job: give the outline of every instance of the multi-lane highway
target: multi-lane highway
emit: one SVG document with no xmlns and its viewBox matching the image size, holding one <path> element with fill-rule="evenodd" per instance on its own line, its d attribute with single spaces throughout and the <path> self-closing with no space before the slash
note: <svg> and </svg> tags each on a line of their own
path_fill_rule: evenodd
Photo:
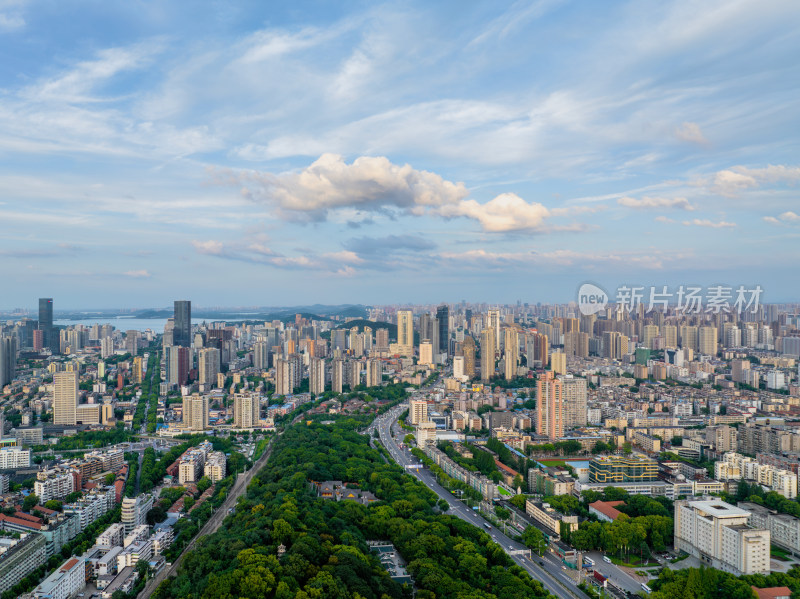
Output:
<svg viewBox="0 0 800 599">
<path fill-rule="evenodd" d="M 524 545 L 511 539 L 493 526 L 487 529 L 488 523 L 473 510 L 469 508 L 438 484 L 434 476 L 426 468 L 406 469 L 448 503 L 449 507 L 448 513 L 480 527 L 509 554 L 510 558 L 529 573 L 535 580 L 539 580 L 548 591 L 562 599 L 574 599 L 579 596 L 573 580 L 568 576 L 560 562 L 551 555 L 540 557 L 531 554 Z M 371 436 L 374 430 L 378 430 L 380 440 L 395 461 L 403 467 L 419 464 L 419 460 L 406 448 L 401 449 L 397 440 L 406 434 L 400 429 L 397 419 L 406 408 L 408 404 L 401 404 L 375 419 L 365 432 Z"/>
</svg>

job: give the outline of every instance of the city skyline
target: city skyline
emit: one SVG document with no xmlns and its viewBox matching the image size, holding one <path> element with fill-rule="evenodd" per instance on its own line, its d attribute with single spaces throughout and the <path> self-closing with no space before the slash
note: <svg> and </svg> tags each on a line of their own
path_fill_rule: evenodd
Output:
<svg viewBox="0 0 800 599">
<path fill-rule="evenodd" d="M 797 96 L 800 5 L 791 2 L 617 3 L 589 6 L 568 2 L 542 1 L 496 5 L 359 4 L 270 7 L 248 2 L 188 11 L 189 4 L 92 5 L 80 19 L 67 18 L 78 5 L 13 3 L 0 7 L 0 42 L 8 58 L 0 74 L 4 94 L 0 215 L 8 230 L 0 244 L 1 307 L 32 306 L 32 297 L 54 297 L 63 309 L 167 305 L 175 297 L 192 297 L 198 305 L 336 303 L 432 303 L 444 301 L 568 302 L 587 280 L 609 290 L 625 285 L 761 285 L 766 303 L 797 300 L 800 283 L 787 275 L 798 259 L 798 142 L 787 133 L 800 127 Z"/>
</svg>

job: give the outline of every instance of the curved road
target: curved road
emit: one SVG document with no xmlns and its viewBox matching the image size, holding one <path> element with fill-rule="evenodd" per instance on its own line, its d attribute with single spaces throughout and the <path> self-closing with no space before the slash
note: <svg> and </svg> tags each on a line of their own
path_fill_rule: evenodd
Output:
<svg viewBox="0 0 800 599">
<path fill-rule="evenodd" d="M 509 556 L 514 562 L 528 572 L 532 578 L 541 582 L 548 591 L 561 599 L 574 599 L 581 596 L 576 593 L 575 582 L 567 576 L 558 560 L 549 554 L 543 557 L 534 556 L 532 561 L 528 556 L 515 553 L 523 551 L 528 553 L 528 548 L 522 544 L 511 539 L 493 526 L 489 530 L 485 526 L 487 522 L 476 513 L 454 497 L 452 493 L 441 487 L 428 469 L 405 469 L 448 503 L 449 509 L 447 513 L 458 517 L 486 531 L 492 538 Z M 365 432 L 371 436 L 377 427 L 380 440 L 396 462 L 403 467 L 420 463 L 408 450 L 400 448 L 395 438 L 406 433 L 399 428 L 397 420 L 402 412 L 408 408 L 407 404 L 401 404 L 375 419 Z"/>
</svg>

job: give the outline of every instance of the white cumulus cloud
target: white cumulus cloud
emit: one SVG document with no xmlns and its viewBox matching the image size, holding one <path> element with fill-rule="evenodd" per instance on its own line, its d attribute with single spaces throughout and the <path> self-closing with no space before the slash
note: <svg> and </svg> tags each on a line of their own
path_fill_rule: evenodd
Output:
<svg viewBox="0 0 800 599">
<path fill-rule="evenodd" d="M 526 230 L 536 230 L 542 228 L 545 220 L 550 214 L 548 208 L 537 202 L 527 202 L 514 193 L 504 193 L 483 204 L 473 200 L 464 200 L 456 204 L 444 206 L 438 210 L 441 215 L 447 217 L 463 216 L 477 220 L 485 231 L 492 232 L 504 232 Z"/>
<path fill-rule="evenodd" d="M 714 177 L 712 189 L 722 195 L 732 197 L 745 190 L 758 187 L 765 183 L 774 184 L 794 184 L 800 181 L 800 167 L 793 167 L 782 165 L 769 165 L 762 168 L 750 168 L 742 166 L 737 166 L 717 172 Z"/>
<path fill-rule="evenodd" d="M 763 220 L 772 224 L 780 225 L 783 224 L 791 224 L 800 222 L 800 215 L 792 211 L 787 211 L 782 213 L 776 217 L 770 216 L 763 217 Z"/>
<path fill-rule="evenodd" d="M 377 210 L 394 209 L 415 214 L 422 214 L 427 207 L 435 207 L 455 203 L 467 196 L 468 192 L 463 183 L 453 183 L 434 173 L 414 169 L 409 165 L 396 165 L 384 157 L 360 157 L 348 165 L 341 155 L 324 154 L 303 171 L 275 175 L 270 173 L 237 173 L 234 179 L 246 185 L 242 192 L 252 199 L 272 206 L 284 217 L 317 220 L 323 219 L 330 210 L 341 208 L 355 208 L 363 210 Z"/>
</svg>

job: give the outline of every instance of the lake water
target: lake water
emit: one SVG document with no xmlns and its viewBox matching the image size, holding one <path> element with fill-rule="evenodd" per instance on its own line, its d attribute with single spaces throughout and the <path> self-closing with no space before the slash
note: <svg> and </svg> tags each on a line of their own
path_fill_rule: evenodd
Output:
<svg viewBox="0 0 800 599">
<path fill-rule="evenodd" d="M 156 333 L 163 333 L 167 320 L 166 318 L 153 318 L 151 319 L 118 317 L 116 318 L 95 318 L 71 320 L 58 319 L 53 321 L 55 325 L 66 326 L 75 325 L 79 324 L 90 327 L 95 324 L 110 324 L 120 331 L 132 330 L 143 331 L 150 329 Z M 206 319 L 196 319 L 192 318 L 192 324 L 198 324 L 204 322 L 213 322 L 216 320 Z M 247 320 L 244 318 L 226 319 L 223 321 L 232 323 Z"/>
</svg>

